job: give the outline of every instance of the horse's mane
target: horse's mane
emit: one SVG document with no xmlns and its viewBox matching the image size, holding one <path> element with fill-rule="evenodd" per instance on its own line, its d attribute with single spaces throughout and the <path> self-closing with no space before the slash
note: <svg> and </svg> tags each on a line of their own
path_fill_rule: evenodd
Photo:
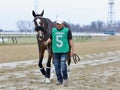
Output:
<svg viewBox="0 0 120 90">
<path fill-rule="evenodd" d="M 47 18 L 43 18 L 44 20 L 48 25 L 48 28 L 51 32 L 50 28 L 51 30 L 54 26 L 55 28 L 55 25 L 51 20 Z"/>
<path fill-rule="evenodd" d="M 54 28 L 54 24 L 50 19 L 46 18 L 43 18 L 43 19 L 45 26 L 44 28 L 46 32 L 45 35 L 45 39 L 46 41 L 49 37 L 52 31 L 53 26 Z"/>
</svg>

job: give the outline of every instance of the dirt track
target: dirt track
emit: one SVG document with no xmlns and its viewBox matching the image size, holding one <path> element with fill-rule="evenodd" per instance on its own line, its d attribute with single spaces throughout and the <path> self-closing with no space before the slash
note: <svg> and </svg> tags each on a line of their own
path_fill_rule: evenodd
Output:
<svg viewBox="0 0 120 90">
<path fill-rule="evenodd" d="M 37 58 L 37 45 L 25 45 L 25 49 L 23 44 L 23 48 L 19 49 L 22 45 L 19 45 L 15 47 L 11 46 L 0 46 L 0 52 L 1 54 L 1 49 L 4 50 L 7 48 L 8 49 L 4 52 L 6 53 L 10 52 L 9 53 L 7 56 L 6 55 L 7 59 L 10 53 L 11 59 L 8 59 L 8 60 L 4 57 L 6 60 L 4 61 L 2 61 L 3 59 L 2 60 L 0 56 L 0 60 L 2 63 L 0 64 L 0 90 L 119 90 L 120 86 L 120 42 L 120 38 L 118 37 L 111 37 L 106 40 L 102 40 L 95 42 L 76 43 L 76 52 L 80 54 L 81 60 L 78 64 L 74 64 L 73 61 L 71 67 L 71 71 L 69 74 L 69 82 L 68 87 L 64 87 L 63 85 L 57 86 L 55 84 L 56 79 L 53 80 L 51 84 L 46 84 L 42 82 L 44 79 L 44 78 L 39 71 L 39 69 L 37 65 L 37 61 L 39 60 L 34 59 L 36 60 L 28 61 L 31 54 L 27 53 L 22 55 L 28 58 L 26 62 L 24 57 L 24 62 L 11 63 L 14 61 L 19 60 L 19 61 L 23 59 L 22 58 L 18 58 L 20 54 L 21 57 L 20 51 L 21 52 L 27 52 L 27 50 L 29 50 L 34 52 L 33 56 L 31 59 Z M 15 48 L 17 47 L 18 50 L 14 49 L 14 51 L 19 51 L 19 54 L 18 55 L 16 54 L 15 60 L 10 60 L 15 57 L 13 57 L 9 50 Z M 12 62 L 10 63 L 3 63 L 4 62 Z M 29 49 L 30 46 L 32 50 Z M 6 47 L 5 49 L 2 47 Z M 15 54 L 14 52 L 13 56 Z M 4 54 L 1 55 L 5 56 L 4 55 Z"/>
<path fill-rule="evenodd" d="M 1 68 L 0 66 L 0 90 L 74 90 L 72 89 L 77 90 L 119 90 L 120 86 L 120 51 L 115 51 L 113 52 L 102 53 L 96 54 L 90 54 L 84 55 L 81 57 L 81 61 L 79 63 L 75 64 L 72 62 L 71 66 L 71 70 L 69 74 L 69 82 L 68 87 L 64 87 L 63 85 L 57 86 L 55 84 L 56 80 L 56 76 L 52 81 L 51 84 L 47 84 L 43 83 L 44 78 L 39 71 L 38 67 L 37 66 L 37 62 L 36 60 L 18 63 L 9 63 L 0 64 Z M 7 66 L 5 66 L 5 64 L 9 65 Z"/>
<path fill-rule="evenodd" d="M 19 61 L 23 60 L 21 61 L 26 60 L 37 59 L 38 57 L 38 51 L 37 44 L 34 44 L 30 45 L 0 45 L 0 63 L 9 62 Z M 83 56 L 81 55 L 88 54 L 96 53 L 105 52 L 119 50 L 120 50 L 120 36 L 115 36 L 117 37 L 110 36 L 112 37 L 103 37 L 96 41 L 85 42 L 75 43 L 74 44 L 75 48 L 75 52 L 80 55 Z"/>
</svg>

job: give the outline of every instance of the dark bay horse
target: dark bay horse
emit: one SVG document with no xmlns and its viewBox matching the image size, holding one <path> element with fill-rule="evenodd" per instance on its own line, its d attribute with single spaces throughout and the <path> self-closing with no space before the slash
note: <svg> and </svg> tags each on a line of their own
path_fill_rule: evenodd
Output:
<svg viewBox="0 0 120 90">
<path fill-rule="evenodd" d="M 32 14 L 34 18 L 33 22 L 34 20 L 35 30 L 37 33 L 37 40 L 39 52 L 39 61 L 38 65 L 40 68 L 41 73 L 47 78 L 50 78 L 50 73 L 51 61 L 52 55 L 51 44 L 47 44 L 49 45 L 47 47 L 44 43 L 49 37 L 52 31 L 51 31 L 54 26 L 55 28 L 55 22 L 53 22 L 49 19 L 47 18 L 43 18 L 44 10 L 43 10 L 41 14 L 37 14 L 33 11 L 32 10 Z M 46 70 L 43 66 L 42 63 L 44 56 L 45 50 L 49 51 L 48 52 L 48 58 L 46 66 Z M 69 67 L 71 60 L 70 56 L 70 52 L 68 55 L 68 60 L 67 58 L 68 64 Z M 67 27 L 67 24 L 66 25 Z"/>
</svg>

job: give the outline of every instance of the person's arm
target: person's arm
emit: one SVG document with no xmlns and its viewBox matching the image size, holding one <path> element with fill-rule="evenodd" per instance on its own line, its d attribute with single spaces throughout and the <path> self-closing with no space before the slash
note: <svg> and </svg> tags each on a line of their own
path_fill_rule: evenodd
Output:
<svg viewBox="0 0 120 90">
<path fill-rule="evenodd" d="M 49 45 L 47 44 L 51 43 L 51 39 L 49 37 L 48 40 L 45 42 L 44 43 L 45 45 Z"/>
<path fill-rule="evenodd" d="M 49 45 L 47 44 L 51 43 L 52 39 L 52 34 L 50 34 L 50 36 L 47 41 L 44 42 L 45 45 Z"/>
<path fill-rule="evenodd" d="M 71 49 L 71 55 L 75 54 L 74 53 L 74 45 L 72 39 L 70 39 L 69 42 Z"/>
<path fill-rule="evenodd" d="M 70 30 L 68 32 L 68 38 L 71 49 L 71 55 L 75 54 L 74 53 L 74 45 L 72 39 L 72 34 Z"/>
</svg>

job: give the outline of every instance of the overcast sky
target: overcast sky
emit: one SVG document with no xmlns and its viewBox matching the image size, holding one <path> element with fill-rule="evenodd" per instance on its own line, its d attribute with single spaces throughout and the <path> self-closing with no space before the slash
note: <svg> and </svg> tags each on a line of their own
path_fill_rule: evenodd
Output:
<svg viewBox="0 0 120 90">
<path fill-rule="evenodd" d="M 110 0 L 39 0 L 37 5 L 35 8 L 35 1 L 37 1 L 37 0 L 0 0 L 0 28 L 6 30 L 17 30 L 16 23 L 21 20 L 30 21 L 32 22 L 33 18 L 32 14 L 31 13 L 33 9 L 34 11 L 37 7 L 37 12 L 41 13 L 41 12 L 44 8 L 45 14 L 44 12 L 44 17 L 50 18 L 53 22 L 54 21 L 56 20 L 56 16 L 62 17 L 65 21 L 68 21 L 72 23 L 77 24 L 84 25 L 89 24 L 93 21 L 98 21 L 98 20 L 102 21 L 107 22 L 108 16 L 108 1 Z M 120 20 L 120 0 L 115 0 L 114 4 L 115 14 L 115 20 Z"/>
</svg>

